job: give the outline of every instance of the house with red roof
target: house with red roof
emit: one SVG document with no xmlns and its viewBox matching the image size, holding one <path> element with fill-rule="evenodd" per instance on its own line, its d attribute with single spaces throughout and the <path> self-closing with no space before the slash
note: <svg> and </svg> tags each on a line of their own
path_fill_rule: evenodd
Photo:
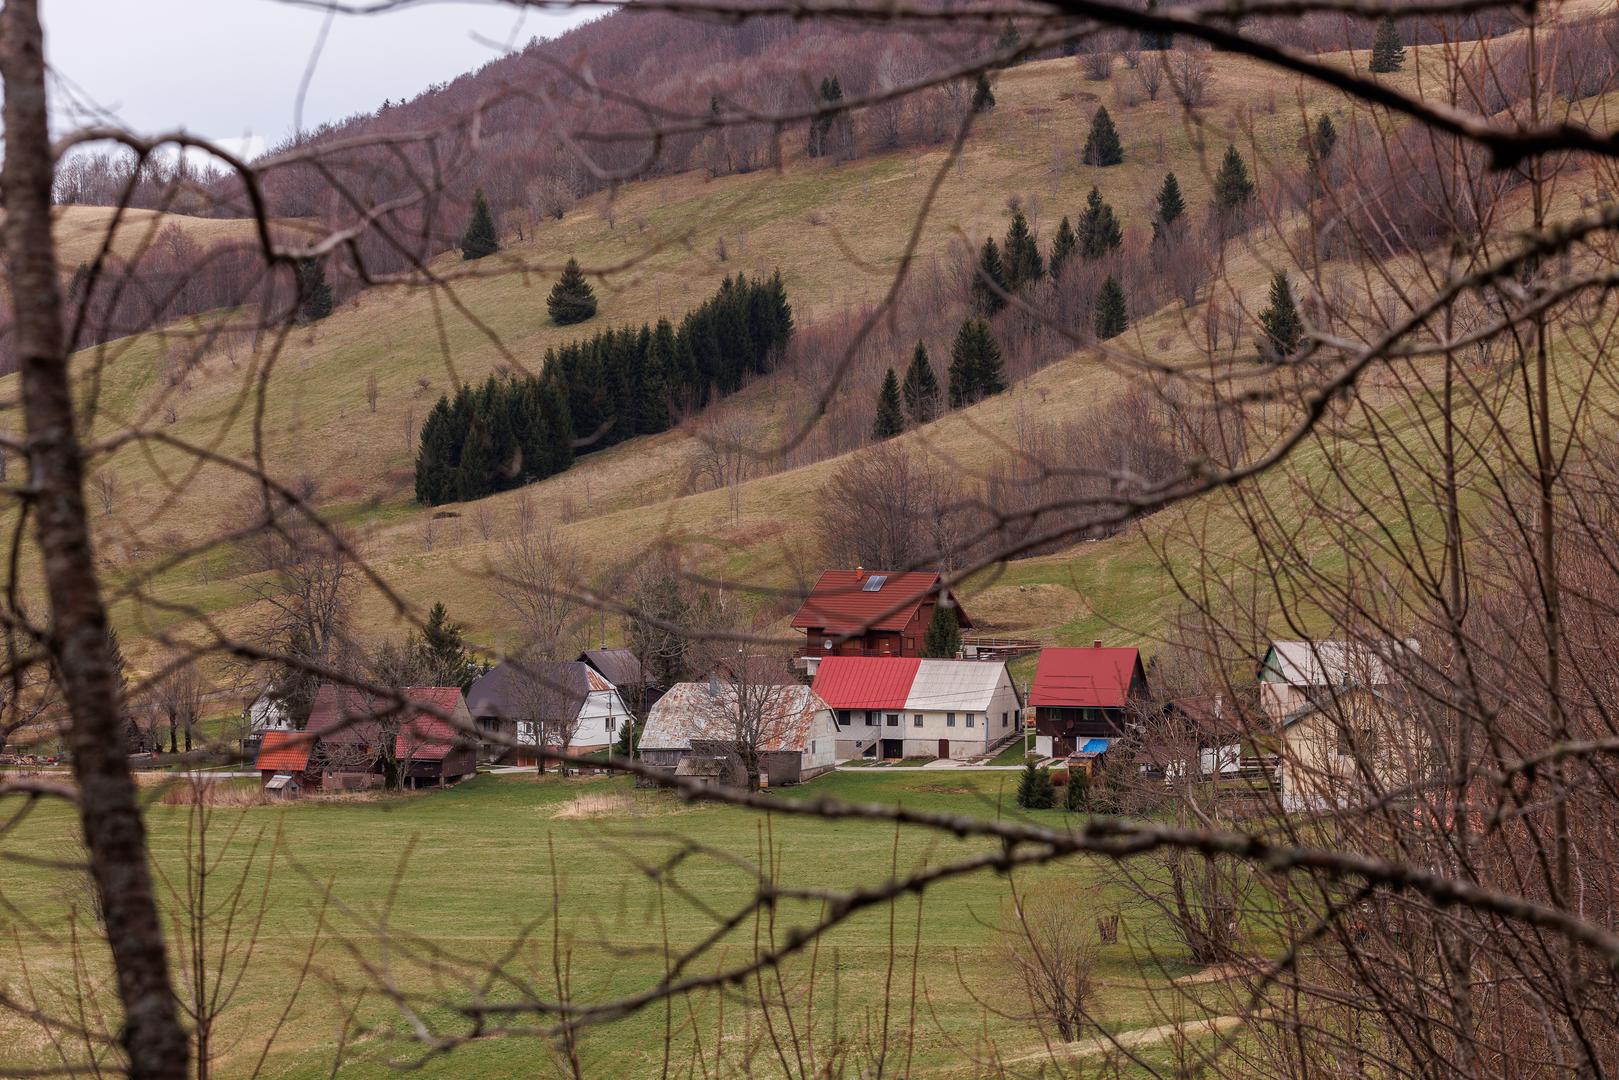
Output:
<svg viewBox="0 0 1619 1080">
<path fill-rule="evenodd" d="M 1106 647 L 1096 640 L 1090 648 L 1046 648 L 1041 652 L 1027 704 L 1033 711 L 1037 752 L 1059 757 L 1082 754 L 1094 757 L 1105 752 L 1110 741 L 1120 737 L 1150 709 L 1149 689 L 1138 649 Z"/>
<path fill-rule="evenodd" d="M 833 710 L 838 726 L 838 753 L 841 760 L 864 756 L 882 758 L 919 757 L 966 758 L 981 755 L 1020 730 L 1022 703 L 1004 662 L 892 657 L 832 656 L 820 660 L 812 689 Z"/>
<path fill-rule="evenodd" d="M 388 769 L 396 770 L 400 786 L 412 788 L 453 784 L 475 772 L 478 741 L 470 712 L 458 687 L 415 687 L 404 690 L 406 705 L 352 688 L 326 684 L 317 691 L 304 735 L 312 737 L 308 767 L 320 774 L 320 786 L 327 789 L 355 789 L 383 785 Z"/>
<path fill-rule="evenodd" d="M 943 578 L 938 573 L 920 571 L 899 573 L 872 571 L 859 567 L 852 570 L 824 570 L 793 618 L 791 626 L 807 635 L 803 654 L 812 675 L 821 656 L 921 657 L 924 636 L 938 602 Z M 974 624 L 947 588 L 944 593 L 962 629 L 970 629 Z"/>
</svg>

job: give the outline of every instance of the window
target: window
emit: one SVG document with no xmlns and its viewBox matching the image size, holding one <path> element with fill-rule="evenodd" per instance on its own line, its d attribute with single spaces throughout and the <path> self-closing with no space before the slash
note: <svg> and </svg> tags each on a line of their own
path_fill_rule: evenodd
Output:
<svg viewBox="0 0 1619 1080">
<path fill-rule="evenodd" d="M 899 726 L 899 714 L 886 714 L 886 726 L 895 727 Z"/>
<path fill-rule="evenodd" d="M 956 713 L 951 712 L 947 714 L 947 726 L 952 727 L 956 726 Z"/>
<path fill-rule="evenodd" d="M 924 715 L 919 713 L 914 715 L 913 720 L 913 726 L 918 728 L 924 726 Z"/>
<path fill-rule="evenodd" d="M 1352 747 L 1349 725 L 1345 723 L 1340 723 L 1337 728 L 1337 754 L 1347 756 L 1357 752 L 1368 753 L 1373 749 L 1375 742 L 1375 733 L 1372 728 L 1367 727 L 1355 733 Z"/>
<path fill-rule="evenodd" d="M 868 711 L 865 714 L 865 722 L 866 726 L 876 726 L 876 717 L 874 713 Z"/>
<path fill-rule="evenodd" d="M 965 715 L 965 726 L 971 728 L 975 726 L 975 716 L 971 713 Z"/>
<path fill-rule="evenodd" d="M 887 575 L 873 575 L 865 581 L 862 587 L 862 591 L 867 592 L 879 592 L 887 581 Z"/>
<path fill-rule="evenodd" d="M 1008 726 L 1008 713 L 1003 711 L 1002 716 L 1002 724 L 1003 728 Z"/>
</svg>

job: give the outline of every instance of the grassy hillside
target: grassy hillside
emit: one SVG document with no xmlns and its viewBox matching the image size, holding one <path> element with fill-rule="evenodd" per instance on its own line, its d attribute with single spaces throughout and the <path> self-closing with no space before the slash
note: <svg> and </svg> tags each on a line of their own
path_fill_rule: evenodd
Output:
<svg viewBox="0 0 1619 1080">
<path fill-rule="evenodd" d="M 840 462 L 830 459 L 715 492 L 695 471 L 700 442 L 679 429 L 582 458 L 567 474 L 444 513 L 416 507 L 409 496 L 416 430 L 437 397 L 456 383 L 508 368 L 534 370 L 547 347 L 592 329 L 677 315 L 707 295 L 727 273 L 783 270 L 800 326 L 884 291 L 945 151 L 940 147 L 841 164 L 791 159 L 784 170 L 715 179 L 689 174 L 599 197 L 496 256 L 513 264 L 555 268 L 571 254 L 598 270 L 601 314 L 587 327 L 555 327 L 544 314 L 548 273 L 466 274 L 457 254 L 439 263 L 463 315 L 442 289 L 375 288 L 356 297 L 328 319 L 233 356 L 215 348 L 175 387 L 159 379 L 157 336 L 118 342 L 80 357 L 102 373 L 95 432 L 104 436 L 134 423 L 241 457 L 256 449 L 280 479 L 315 492 L 316 501 L 360 532 L 368 559 L 405 598 L 421 607 L 444 598 L 480 639 L 498 646 L 507 627 L 483 575 L 499 556 L 522 499 L 584 549 L 598 569 L 631 559 L 663 537 L 677 537 L 696 553 L 698 566 L 745 584 L 794 585 L 816 569 L 817 491 Z M 980 119 L 962 159 L 947 172 L 919 241 L 925 254 L 1005 228 L 1007 197 L 1019 195 L 1045 236 L 1098 184 L 1129 227 L 1142 228 L 1162 173 L 1176 171 L 1191 208 L 1207 203 L 1211 168 L 1230 141 L 1259 161 L 1294 159 L 1303 115 L 1337 107 L 1318 87 L 1286 84 L 1251 63 L 1221 56 L 1209 106 L 1194 126 L 1171 97 L 1126 107 L 1108 83 L 1087 82 L 1071 59 L 1027 64 L 1001 74 L 995 111 Z M 1019 562 L 984 588 L 974 607 L 995 630 L 1063 641 L 1153 634 L 1174 607 L 1158 558 L 1139 531 L 1064 554 Z M 193 469 L 174 449 L 124 449 L 98 467 L 114 477 L 99 548 L 115 573 L 131 574 L 161 555 L 219 534 L 238 520 L 245 479 L 218 468 Z M 1020 423 L 1083 414 L 1125 385 L 1125 375 L 1100 352 L 1081 352 L 1046 368 L 1008 392 L 905 436 L 970 474 L 1012 442 Z M 163 575 L 157 593 L 232 625 L 245 618 L 239 563 L 227 549 Z M 1136 323 L 1127 347 L 1158 362 L 1196 361 L 1199 312 L 1174 307 Z M 1261 306 L 1278 238 L 1262 232 L 1230 250 L 1222 292 L 1254 310 Z M 752 432 L 783 433 L 801 405 L 796 388 L 768 378 L 734 400 Z M 1077 164 L 1095 100 L 1109 105 L 1123 137 L 1126 164 L 1103 170 Z M 391 607 L 374 593 L 365 598 L 357 625 L 370 636 L 394 632 Z M 117 613 L 134 638 L 172 615 L 124 604 Z M 1415 49 L 1402 83 L 1438 57 Z M 1236 541 L 1243 529 L 1227 514 L 1216 525 Z M 378 392 L 374 411 L 364 389 L 374 376 Z"/>
</svg>

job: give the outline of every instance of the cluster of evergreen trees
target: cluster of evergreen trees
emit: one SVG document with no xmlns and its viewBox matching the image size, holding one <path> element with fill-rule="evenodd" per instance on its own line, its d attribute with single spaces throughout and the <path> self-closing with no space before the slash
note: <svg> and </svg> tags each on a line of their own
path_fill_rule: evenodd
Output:
<svg viewBox="0 0 1619 1080">
<path fill-rule="evenodd" d="M 919 341 L 902 383 L 892 367 L 888 369 L 878 395 L 872 438 L 882 440 L 901 434 L 907 425 L 920 426 L 937 418 L 942 413 L 940 384 L 934 372 L 925 344 Z M 1005 390 L 1007 383 L 1002 356 L 987 318 L 968 318 L 962 325 L 953 344 L 948 372 L 948 406 L 953 409 L 963 407 Z"/>
<path fill-rule="evenodd" d="M 635 436 L 663 431 L 671 425 L 671 406 L 697 407 L 739 389 L 747 373 L 761 373 L 794 331 L 791 310 L 779 271 L 769 279 L 726 278 L 717 294 L 687 314 L 677 327 L 665 318 L 656 325 L 602 331 L 591 338 L 548 351 L 539 376 L 490 378 L 480 387 L 462 386 L 453 398 L 442 396 L 422 427 L 416 467 L 416 499 L 424 505 L 469 500 L 529 483 L 569 468 L 576 453 L 597 450 Z"/>
</svg>

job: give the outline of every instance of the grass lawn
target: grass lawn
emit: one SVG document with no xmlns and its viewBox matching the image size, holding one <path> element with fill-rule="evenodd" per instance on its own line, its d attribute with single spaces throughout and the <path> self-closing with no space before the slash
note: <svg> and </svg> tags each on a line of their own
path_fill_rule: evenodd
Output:
<svg viewBox="0 0 1619 1080">
<path fill-rule="evenodd" d="M 998 753 L 987 764 L 1000 766 L 1011 765 L 1021 765 L 1025 763 L 1026 756 L 1025 749 L 1025 740 L 1020 737 L 1013 739 Z"/>
<path fill-rule="evenodd" d="M 386 1054 L 402 1049 L 374 1032 L 401 1031 L 398 1012 L 369 992 L 357 958 L 381 960 L 375 927 L 383 921 L 401 941 L 418 936 L 450 961 L 433 976 L 396 950 L 388 960 L 400 987 L 466 1001 L 478 973 L 459 962 L 495 956 L 533 919 L 537 928 L 515 962 L 541 993 L 555 995 L 551 934 L 556 933 L 575 998 L 596 1001 L 648 987 L 662 970 L 656 947 L 664 933 L 677 948 L 709 933 L 713 920 L 666 885 L 661 897 L 626 857 L 654 860 L 675 850 L 684 836 L 749 860 L 768 850 L 781 882 L 810 887 L 849 886 L 982 849 L 978 843 L 854 822 L 823 822 L 682 804 L 664 793 L 634 792 L 623 779 L 556 780 L 513 775 L 479 777 L 451 791 L 385 799 L 215 810 L 214 837 L 234 831 L 221 865 L 241 868 L 255 838 L 279 850 L 257 948 L 227 1026 L 233 1032 L 221 1076 L 249 1071 L 268 1025 L 287 999 L 317 920 L 321 883 L 329 883 L 333 899 L 311 977 L 269 1058 L 268 1076 L 327 1075 L 346 1007 L 374 1031 L 350 1039 L 351 1075 L 384 1075 Z M 893 1004 L 909 1006 L 913 963 L 920 1009 L 911 1072 L 971 1076 L 970 1056 L 990 1040 L 1007 1056 L 1040 1050 L 1033 1027 L 992 1015 L 983 1002 L 1018 1010 L 997 958 L 993 931 L 1008 888 L 1004 878 L 978 873 L 930 890 L 919 913 L 914 899 L 858 915 L 824 939 L 816 960 L 816 1038 L 829 1040 L 833 997 L 843 1037 L 879 1025 L 892 958 Z M 1157 913 L 1083 861 L 1047 871 L 1095 881 L 1098 908 L 1123 910 L 1123 941 L 1103 949 L 1099 1009 L 1110 1031 L 1165 1023 L 1141 984 L 1187 972 Z M 774 793 L 781 799 L 826 795 L 988 815 L 1013 815 L 1014 774 L 852 772 Z M 4 964 L 14 972 L 19 947 L 35 972 L 63 972 L 62 945 L 43 941 L 20 920 L 60 930 L 74 882 L 67 872 L 21 862 L 6 871 L 7 929 L 21 935 Z M 660 1076 L 665 1014 L 660 1006 L 586 1033 L 579 1050 L 588 1076 Z M 426 1065 L 427 1075 L 466 1077 L 530 1075 L 549 1067 L 547 1046 L 533 1038 L 482 1038 Z M 711 993 L 676 1005 L 675 1060 L 684 1068 L 693 1029 L 709 1053 L 717 1040 L 739 1058 L 761 1030 L 744 1001 L 726 1000 L 722 1033 L 718 999 Z M 747 894 L 748 876 L 722 859 L 698 854 L 680 866 L 675 879 L 721 911 Z M 35 813 L 2 842 L 7 853 L 71 850 L 72 823 L 62 810 Z M 159 872 L 175 874 L 187 843 L 188 808 L 154 805 L 148 818 Z M 746 957 L 759 928 L 749 921 L 693 973 Z M 785 964 L 781 978 L 804 1023 L 808 960 Z M 449 1010 L 423 1004 L 424 1021 L 445 1034 L 466 1031 Z M 813 916 L 810 910 L 786 902 L 776 914 L 777 937 Z M 38 1039 L 7 1022 L 0 1020 L 0 1041 L 28 1046 Z M 1161 971 L 1142 966 L 1148 951 L 1171 959 Z M 1059 810 L 1028 815 L 1054 825 L 1069 819 Z M 774 1058 L 752 1066 L 761 1074 L 780 1072 Z"/>
</svg>

